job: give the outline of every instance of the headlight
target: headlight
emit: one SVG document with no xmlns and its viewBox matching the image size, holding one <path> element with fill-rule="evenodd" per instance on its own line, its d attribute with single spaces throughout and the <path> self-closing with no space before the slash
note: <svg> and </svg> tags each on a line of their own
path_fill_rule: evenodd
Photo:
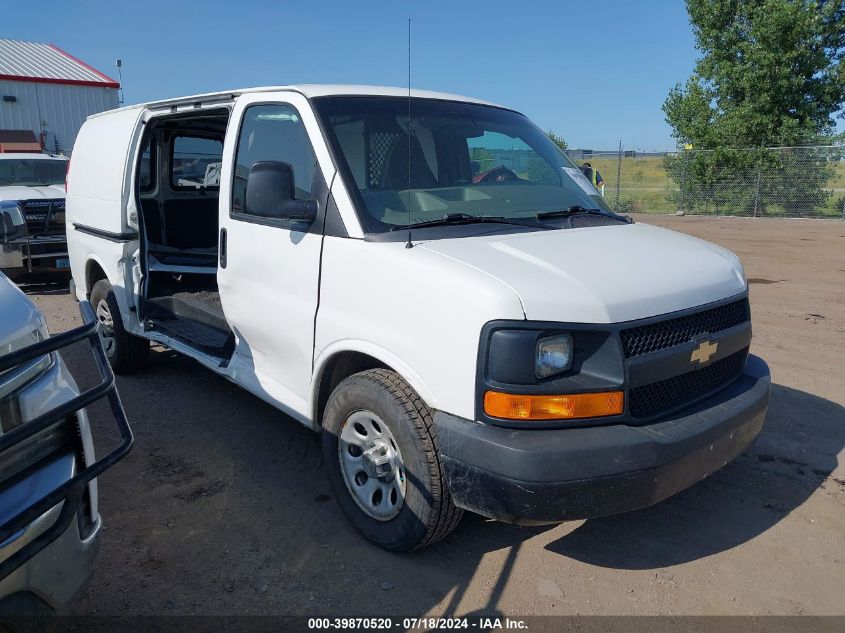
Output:
<svg viewBox="0 0 845 633">
<path fill-rule="evenodd" d="M 26 237 L 27 231 L 25 216 L 18 202 L 5 200 L 0 202 L 0 243 L 3 243 Z"/>
<path fill-rule="evenodd" d="M 0 373 L 0 402 L 41 374 L 51 364 L 51 356 L 48 354 L 31 360 Z M 0 355 L 14 352 L 46 339 L 49 335 L 46 323 L 42 316 L 32 322 L 35 327 L 28 332 L 0 345 Z"/>
<path fill-rule="evenodd" d="M 567 333 L 541 339 L 537 342 L 535 358 L 535 375 L 539 378 L 545 378 L 566 371 L 571 367 L 573 354 L 573 343 L 572 336 Z"/>
</svg>

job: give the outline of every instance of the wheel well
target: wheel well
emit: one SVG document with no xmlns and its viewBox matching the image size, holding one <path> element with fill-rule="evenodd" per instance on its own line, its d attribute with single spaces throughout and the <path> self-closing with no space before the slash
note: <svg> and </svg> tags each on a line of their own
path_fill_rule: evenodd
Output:
<svg viewBox="0 0 845 633">
<path fill-rule="evenodd" d="M 107 279 L 108 277 L 100 265 L 96 261 L 90 260 L 87 265 L 86 276 L 86 296 L 90 297 L 91 291 L 95 283 L 103 279 Z"/>
<path fill-rule="evenodd" d="M 346 378 L 356 373 L 370 369 L 378 368 L 391 369 L 389 366 L 375 358 L 363 353 L 348 351 L 338 353 L 329 359 L 321 373 L 319 388 L 315 406 L 314 419 L 318 426 L 322 426 L 324 409 L 332 392 L 339 383 Z"/>
</svg>

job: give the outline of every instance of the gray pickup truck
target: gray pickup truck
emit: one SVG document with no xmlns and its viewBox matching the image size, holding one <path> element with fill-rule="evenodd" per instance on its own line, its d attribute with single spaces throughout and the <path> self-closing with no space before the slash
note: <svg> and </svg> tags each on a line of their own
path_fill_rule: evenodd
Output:
<svg viewBox="0 0 845 633">
<path fill-rule="evenodd" d="M 19 288 L 0 272 L 0 470 L 0 631 L 4 624 L 16 631 L 15 618 L 62 609 L 83 588 L 93 569 L 101 533 L 96 477 L 123 457 L 130 449 L 133 439 L 100 338 L 96 319 L 88 302 L 81 303 L 84 326 L 50 337 L 43 314 Z M 99 383 L 81 393 L 58 352 L 70 344 L 88 341 L 100 377 Z M 118 444 L 99 459 L 95 458 L 93 438 L 85 407 L 100 399 L 106 399 L 117 428 Z M 25 232 L 25 221 L 17 206 L 0 204 L 0 244 L 19 238 Z"/>
</svg>

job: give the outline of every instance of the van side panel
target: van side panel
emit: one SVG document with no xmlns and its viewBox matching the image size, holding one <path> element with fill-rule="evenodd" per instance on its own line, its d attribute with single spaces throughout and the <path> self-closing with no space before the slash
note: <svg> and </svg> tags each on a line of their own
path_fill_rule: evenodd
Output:
<svg viewBox="0 0 845 633">
<path fill-rule="evenodd" d="M 357 351 L 378 359 L 402 375 L 429 406 L 468 419 L 475 417 L 476 369 L 480 332 L 485 323 L 493 318 L 521 320 L 525 318 L 519 298 L 507 286 L 480 270 L 456 265 L 453 261 L 422 248 L 406 248 L 403 242 L 376 242 L 328 236 L 324 238 L 320 298 L 315 337 L 315 366 L 311 400 L 316 403 L 320 374 L 325 363 L 337 352 Z"/>
<path fill-rule="evenodd" d="M 121 203 L 129 194 L 131 170 L 126 168 L 133 163 L 130 153 L 142 108 L 132 108 L 89 118 L 83 125 L 76 140 L 68 176 L 68 189 L 66 211 L 68 224 L 75 223 L 114 233 L 123 233 L 130 230 L 125 214 L 125 207 Z"/>
<path fill-rule="evenodd" d="M 85 298 L 90 294 L 89 275 L 92 266 L 100 267 L 113 287 L 125 325 L 129 331 L 138 332 L 135 312 L 131 311 L 133 254 L 139 249 L 138 230 L 127 221 L 127 202 L 131 197 L 132 169 L 143 107 L 110 112 L 88 118 L 82 127 L 76 141 L 68 175 L 66 205 L 66 220 L 69 258 L 78 298 Z"/>
</svg>

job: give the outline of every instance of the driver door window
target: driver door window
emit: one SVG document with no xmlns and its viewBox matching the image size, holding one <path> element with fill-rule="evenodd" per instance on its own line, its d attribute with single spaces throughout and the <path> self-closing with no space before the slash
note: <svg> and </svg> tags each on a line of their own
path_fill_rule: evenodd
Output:
<svg viewBox="0 0 845 633">
<path fill-rule="evenodd" d="M 250 170 L 255 163 L 261 161 L 277 161 L 287 163 L 292 167 L 294 178 L 295 199 L 300 200 L 311 199 L 316 167 L 316 157 L 299 113 L 292 106 L 281 104 L 263 104 L 249 107 L 244 113 L 236 155 L 231 208 L 231 214 L 248 215 L 245 206 L 247 181 Z"/>
</svg>

